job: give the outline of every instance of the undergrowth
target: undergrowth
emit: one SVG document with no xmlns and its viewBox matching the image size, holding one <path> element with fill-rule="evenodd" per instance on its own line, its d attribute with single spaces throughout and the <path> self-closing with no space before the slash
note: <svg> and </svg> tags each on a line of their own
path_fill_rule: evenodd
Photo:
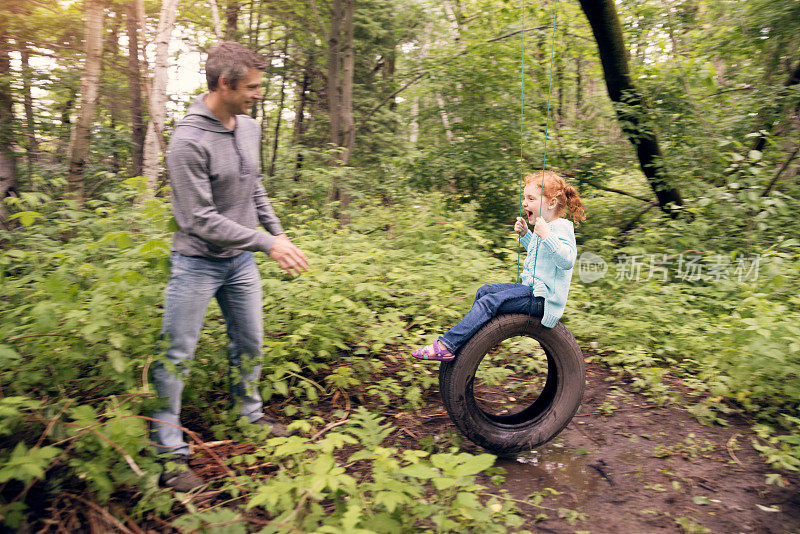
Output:
<svg viewBox="0 0 800 534">
<path fill-rule="evenodd" d="M 401 450 L 386 441 L 393 429 L 379 415 L 354 406 L 334 428 L 318 415 L 318 403 L 326 399 L 414 410 L 437 381 L 436 373 L 407 361 L 406 352 L 456 322 L 469 307 L 480 284 L 513 281 L 514 235 L 499 246 L 476 227 L 475 210 L 449 211 L 437 196 L 392 206 L 364 203 L 345 230 L 323 210 L 306 206 L 281 215 L 292 239 L 310 256 L 310 272 L 290 279 L 263 255 L 259 259 L 265 297 L 265 362 L 260 391 L 270 407 L 293 419 L 301 436 L 269 439 L 238 419 L 228 403 L 225 328 L 219 308 L 212 302 L 186 387 L 184 416 L 197 429 L 192 442 L 230 439 L 257 443 L 255 451 L 228 461 L 229 473 L 211 483 L 228 500 L 199 511 L 185 497 L 157 488 L 159 468 L 151 454 L 146 417 L 155 403 L 146 379 L 158 352 L 162 294 L 168 271 L 170 217 L 168 203 L 159 198 L 131 207 L 138 183 L 134 181 L 83 211 L 32 194 L 21 198 L 18 217 L 26 227 L 1 235 L 0 342 L 0 513 L 7 527 L 33 526 L 60 502 L 87 494 L 92 502 L 121 506 L 134 521 L 157 519 L 177 530 L 210 532 L 281 531 L 354 532 L 459 531 L 506 532 L 522 525 L 514 500 L 478 485 L 475 477 L 491 468 L 493 457 L 446 450 Z M 599 225 L 578 229 L 579 253 L 592 252 L 608 262 L 606 277 L 583 283 L 577 266 L 564 322 L 580 340 L 591 343 L 600 359 L 658 401 L 685 403 L 700 420 L 723 425 L 731 412 L 746 413 L 756 421 L 757 447 L 773 465 L 800 470 L 800 358 L 800 300 L 796 293 L 800 272 L 797 243 L 768 228 L 746 227 L 746 247 L 735 248 L 726 237 L 712 238 L 730 221 L 713 213 L 717 204 L 698 202 L 697 220 L 719 220 L 719 228 L 653 214 L 622 247 Z M 734 276 L 691 279 L 675 271 L 646 279 L 626 275 L 621 258 L 676 257 L 692 252 L 704 262 L 758 255 L 761 263 L 755 280 L 737 280 Z M 603 197 L 589 200 L 587 212 L 600 219 L 609 205 Z M 268 472 L 255 477 L 246 465 L 270 466 Z M 688 398 L 678 397 L 671 380 L 680 379 Z M 762 205 L 780 219 L 782 206 Z M 753 206 L 742 204 L 743 213 L 752 213 Z"/>
</svg>

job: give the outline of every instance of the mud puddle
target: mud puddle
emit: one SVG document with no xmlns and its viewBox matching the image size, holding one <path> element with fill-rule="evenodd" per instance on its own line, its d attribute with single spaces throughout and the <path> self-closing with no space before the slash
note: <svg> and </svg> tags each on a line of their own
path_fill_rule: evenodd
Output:
<svg viewBox="0 0 800 534">
<path fill-rule="evenodd" d="M 513 458 L 504 458 L 497 461 L 495 465 L 506 470 L 504 487 L 519 499 L 525 499 L 532 494 L 539 492 L 544 488 L 551 488 L 573 497 L 576 502 L 586 503 L 596 495 L 598 488 L 603 482 L 601 473 L 591 465 L 584 449 L 570 450 L 560 443 L 553 443 L 532 451 L 522 453 Z"/>
</svg>

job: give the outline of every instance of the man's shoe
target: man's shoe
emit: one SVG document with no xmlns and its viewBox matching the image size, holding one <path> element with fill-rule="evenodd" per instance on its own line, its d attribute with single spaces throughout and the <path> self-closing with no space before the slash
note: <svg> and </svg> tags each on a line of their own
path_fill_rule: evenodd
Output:
<svg viewBox="0 0 800 534">
<path fill-rule="evenodd" d="M 188 467 L 188 460 L 184 457 L 173 457 L 165 461 L 165 470 L 161 475 L 159 481 L 162 486 L 175 489 L 176 491 L 187 492 L 204 484 L 203 479 L 196 474 L 192 469 Z"/>
<path fill-rule="evenodd" d="M 264 415 L 252 423 L 253 424 L 268 427 L 270 430 L 273 437 L 288 437 L 291 433 L 287 429 L 287 425 L 283 424 L 273 417 L 266 415 Z"/>
</svg>

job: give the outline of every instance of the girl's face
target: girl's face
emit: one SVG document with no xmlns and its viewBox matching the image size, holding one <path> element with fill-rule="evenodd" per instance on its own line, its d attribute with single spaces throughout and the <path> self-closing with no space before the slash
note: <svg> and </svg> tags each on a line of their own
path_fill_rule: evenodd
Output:
<svg viewBox="0 0 800 534">
<path fill-rule="evenodd" d="M 541 200 L 542 187 L 541 182 L 532 182 L 525 185 L 522 207 L 526 214 L 529 223 L 535 223 L 537 217 L 542 216 L 547 223 L 555 218 L 555 211 L 557 203 L 556 199 L 552 199 L 546 196 Z M 540 211 L 540 203 L 541 205 L 541 214 Z"/>
</svg>

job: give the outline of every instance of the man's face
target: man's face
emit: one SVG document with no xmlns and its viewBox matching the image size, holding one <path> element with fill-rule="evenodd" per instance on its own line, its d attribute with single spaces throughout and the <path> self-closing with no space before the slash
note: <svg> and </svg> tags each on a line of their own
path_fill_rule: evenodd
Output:
<svg viewBox="0 0 800 534">
<path fill-rule="evenodd" d="M 222 96 L 228 110 L 233 114 L 249 114 L 252 104 L 256 101 L 262 99 L 261 86 L 263 72 L 251 67 L 245 77 L 239 81 L 235 89 L 231 88 L 226 79 L 223 83 L 225 90 Z"/>
</svg>

